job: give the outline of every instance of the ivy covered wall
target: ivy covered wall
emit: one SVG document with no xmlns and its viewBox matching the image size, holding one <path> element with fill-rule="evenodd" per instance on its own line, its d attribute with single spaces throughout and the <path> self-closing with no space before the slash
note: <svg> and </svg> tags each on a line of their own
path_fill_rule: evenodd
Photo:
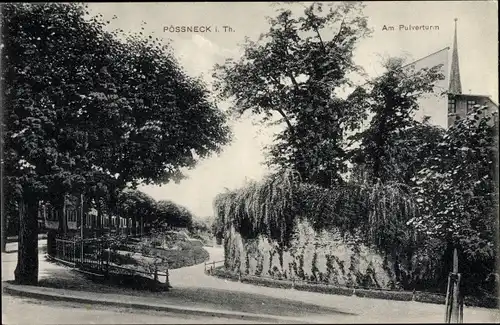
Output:
<svg viewBox="0 0 500 325">
<path fill-rule="evenodd" d="M 243 239 L 234 227 L 230 227 L 224 238 L 225 260 L 226 269 L 243 274 L 289 279 L 312 281 L 341 286 L 357 286 L 393 289 L 398 287 L 393 267 L 393 263 L 362 243 L 353 236 L 343 237 L 335 228 L 316 232 L 307 220 L 301 220 L 296 222 L 289 248 L 284 249 L 282 253 L 282 264 L 280 260 L 280 249 L 278 243 L 261 235 L 254 239 Z"/>
</svg>

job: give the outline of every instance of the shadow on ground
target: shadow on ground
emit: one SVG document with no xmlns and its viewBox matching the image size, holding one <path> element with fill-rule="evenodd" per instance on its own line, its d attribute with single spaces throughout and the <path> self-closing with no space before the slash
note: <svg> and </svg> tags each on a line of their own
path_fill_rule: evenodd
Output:
<svg viewBox="0 0 500 325">
<path fill-rule="evenodd" d="M 17 248 L 15 249 L 8 249 L 4 252 L 1 253 L 3 254 L 9 254 L 18 253 L 18 249 Z M 46 246 L 42 246 L 44 247 L 39 248 L 39 254 L 46 254 L 47 251 Z"/>
<path fill-rule="evenodd" d="M 217 309 L 252 313 L 293 317 L 306 317 L 309 315 L 320 316 L 325 315 L 356 315 L 356 314 L 345 312 L 338 309 L 302 302 L 294 300 L 271 297 L 263 294 L 248 293 L 210 288 L 177 288 L 173 287 L 167 294 L 169 297 L 183 299 L 186 303 L 201 304 Z"/>
<path fill-rule="evenodd" d="M 164 292 L 169 289 L 165 284 L 156 282 L 152 279 L 135 275 L 121 274 L 110 274 L 107 278 L 84 273 L 70 269 L 54 269 L 45 273 L 43 278 L 39 280 L 39 286 L 61 289 L 95 292 L 103 293 L 132 294 L 136 295 L 138 291 Z"/>
<path fill-rule="evenodd" d="M 167 291 L 165 287 L 156 287 L 152 279 L 128 276 L 122 277 L 115 276 L 108 280 L 83 274 L 68 268 L 59 267 L 45 271 L 43 277 L 39 281 L 39 286 L 62 289 L 82 291 L 97 293 L 108 293 L 126 295 L 131 295 L 142 298 L 151 299 L 151 303 L 160 303 L 221 310 L 292 317 L 305 317 L 309 315 L 320 316 L 330 316 L 341 315 L 348 316 L 357 314 L 348 313 L 341 310 L 293 300 L 273 297 L 262 294 L 239 292 L 212 288 L 182 287 L 178 288 L 174 287 Z"/>
</svg>

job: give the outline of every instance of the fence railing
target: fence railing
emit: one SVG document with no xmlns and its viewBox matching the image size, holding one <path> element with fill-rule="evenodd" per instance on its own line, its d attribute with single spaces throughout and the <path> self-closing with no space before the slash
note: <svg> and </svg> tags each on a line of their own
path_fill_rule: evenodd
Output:
<svg viewBox="0 0 500 325">
<path fill-rule="evenodd" d="M 70 239 L 60 238 L 55 238 L 53 243 L 48 243 L 51 248 L 47 251 L 49 257 L 60 263 L 73 267 L 83 272 L 101 276 L 108 276 L 112 273 L 129 274 L 135 274 L 144 275 L 159 282 L 164 277 L 165 282 L 170 288 L 169 279 L 168 262 L 163 273 L 156 267 L 151 270 L 141 270 L 118 265 L 111 262 L 111 253 L 112 251 L 110 242 L 105 238 Z"/>
<path fill-rule="evenodd" d="M 219 260 L 221 261 L 215 261 L 205 262 L 204 265 L 204 272 L 206 273 L 213 274 L 214 271 L 217 265 L 222 265 L 224 264 L 224 260 Z"/>
<path fill-rule="evenodd" d="M 166 279 L 165 280 L 165 284 L 169 287 L 172 287 L 170 286 L 169 277 L 169 270 L 167 266 L 167 269 L 166 267 L 164 272 L 162 272 L 157 268 L 151 271 L 143 271 L 135 269 L 128 268 L 117 265 L 113 264 L 109 265 L 109 270 L 108 272 L 118 271 L 118 273 L 124 273 L 141 274 L 147 276 L 145 277 L 149 277 L 158 282 L 162 282 L 162 278 Z"/>
<path fill-rule="evenodd" d="M 71 266 L 93 271 L 97 272 L 106 273 L 107 265 L 104 252 L 109 248 L 109 244 L 104 240 L 92 238 L 93 239 L 77 240 L 55 238 L 55 250 L 53 249 L 48 250 L 48 255 L 58 261 Z"/>
<path fill-rule="evenodd" d="M 55 239 L 55 251 L 50 250 L 48 253 L 52 257 L 61 262 L 75 266 L 77 261 L 76 257 L 77 255 L 76 246 L 76 242 L 71 240 L 59 239 Z"/>
</svg>

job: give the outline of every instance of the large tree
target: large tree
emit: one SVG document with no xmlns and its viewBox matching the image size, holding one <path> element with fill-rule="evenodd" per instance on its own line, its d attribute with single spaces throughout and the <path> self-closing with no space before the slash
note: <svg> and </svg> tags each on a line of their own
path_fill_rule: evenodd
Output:
<svg viewBox="0 0 500 325">
<path fill-rule="evenodd" d="M 281 10 L 277 16 L 269 19 L 270 29 L 256 41 L 247 40 L 243 46 L 244 54 L 238 61 L 229 60 L 223 65 L 217 65 L 215 69 L 215 87 L 224 99 L 234 99 L 234 111 L 238 113 L 249 111 L 263 116 L 263 121 L 279 122 L 284 126 L 284 131 L 277 135 L 276 144 L 270 149 L 269 164 L 297 170 L 304 181 L 311 181 L 327 187 L 340 181 L 340 175 L 345 169 L 344 153 L 342 145 L 344 127 L 354 117 L 348 105 L 335 95 L 335 91 L 349 84 L 348 73 L 360 70 L 353 62 L 353 51 L 358 41 L 369 33 L 365 17 L 362 12 L 363 5 L 357 3 L 347 2 L 324 5 L 313 3 L 306 7 L 301 17 L 295 18 L 290 10 Z"/>
<path fill-rule="evenodd" d="M 167 224 L 165 225 L 176 227 L 182 227 L 191 228 L 193 221 L 193 216 L 191 212 L 186 208 L 169 200 L 162 200 L 158 202 L 156 212 L 156 216 L 155 220 L 158 225 Z"/>
<path fill-rule="evenodd" d="M 150 223 L 155 219 L 157 212 L 157 205 L 155 200 L 150 196 L 138 190 L 123 190 L 118 197 L 118 206 L 117 211 L 119 216 L 132 219 L 132 233 L 135 235 L 139 234 L 143 235 L 145 222 Z M 139 229 L 135 226 L 139 223 Z"/>
<path fill-rule="evenodd" d="M 62 203 L 65 193 L 82 194 L 98 202 L 104 197 L 115 211 L 118 193 L 128 185 L 134 186 L 138 183 L 163 183 L 181 176 L 181 168 L 194 166 L 198 157 L 206 156 L 228 141 L 228 131 L 223 114 L 209 102 L 206 88 L 200 81 L 187 76 L 173 57 L 169 47 L 162 45 L 161 41 L 131 35 L 125 43 L 118 40 L 115 33 L 104 32 L 105 22 L 97 18 L 88 17 L 83 6 L 70 4 L 5 4 L 2 8 L 2 78 L 6 128 L 4 150 L 6 181 L 15 190 L 22 205 L 20 243 L 16 281 L 33 285 L 37 280 L 37 210 L 39 200 L 46 200 L 56 205 Z"/>
<path fill-rule="evenodd" d="M 487 281 L 496 278 L 490 275 L 495 272 L 495 260 L 497 252 L 496 238 L 498 229 L 498 195 L 495 185 L 495 172 L 498 172 L 498 166 L 495 162 L 498 150 L 497 123 L 493 123 L 493 117 L 487 113 L 487 108 L 479 107 L 468 114 L 466 118 L 460 120 L 450 127 L 439 143 L 435 155 L 427 158 L 425 167 L 415 177 L 416 184 L 414 188 L 420 208 L 421 214 L 410 222 L 417 230 L 431 237 L 443 241 L 447 246 L 444 256 L 446 262 L 443 270 L 444 276 L 450 271 L 453 249 L 457 248 L 460 258 L 460 271 L 464 277 L 464 286 L 469 293 L 480 288 L 488 288 Z M 489 285 L 490 291 L 494 287 Z"/>
</svg>

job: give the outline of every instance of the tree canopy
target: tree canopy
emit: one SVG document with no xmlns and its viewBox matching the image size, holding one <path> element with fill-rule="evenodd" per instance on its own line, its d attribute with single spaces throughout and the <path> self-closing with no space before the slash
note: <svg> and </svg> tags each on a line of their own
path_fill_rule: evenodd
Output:
<svg viewBox="0 0 500 325">
<path fill-rule="evenodd" d="M 162 200 L 157 203 L 156 218 L 156 223 L 161 224 L 165 224 L 169 226 L 176 227 L 182 227 L 191 228 L 193 221 L 193 215 L 188 209 L 169 200 Z"/>
<path fill-rule="evenodd" d="M 308 5 L 301 17 L 295 18 L 290 10 L 281 10 L 275 18 L 269 18 L 270 29 L 256 41 L 246 40 L 243 57 L 236 61 L 229 60 L 223 65 L 215 66 L 215 88 L 223 99 L 234 99 L 234 111 L 240 113 L 251 111 L 262 116 L 264 121 L 273 121 L 277 115 L 285 127 L 284 131 L 278 134 L 270 151 L 269 164 L 297 170 L 304 181 L 310 181 L 326 186 L 340 182 L 340 173 L 345 171 L 344 152 L 342 148 L 343 130 L 345 125 L 349 124 L 354 114 L 343 100 L 333 95 L 335 91 L 348 84 L 348 73 L 360 70 L 353 62 L 353 50 L 359 40 L 369 34 L 365 17 L 362 12 L 363 5 L 356 3 L 347 3 L 323 4 L 313 3 Z"/>
<path fill-rule="evenodd" d="M 150 223 L 154 221 L 156 216 L 157 208 L 157 204 L 155 200 L 150 196 L 140 191 L 136 190 L 130 190 L 128 189 L 121 192 L 118 196 L 117 214 L 121 217 L 127 218 L 131 218 L 133 221 L 133 228 L 137 233 L 137 230 L 135 226 L 137 221 L 145 222 Z"/>
<path fill-rule="evenodd" d="M 104 197 L 110 207 L 116 207 L 118 192 L 128 185 L 133 187 L 139 183 L 162 183 L 181 178 L 181 168 L 193 167 L 199 157 L 205 157 L 229 141 L 229 133 L 224 114 L 211 103 L 205 86 L 200 80 L 189 77 L 174 58 L 169 46 L 156 39 L 146 38 L 138 34 L 128 35 L 125 42 L 118 39 L 119 32 L 105 32 L 107 23 L 98 17 L 88 17 L 85 7 L 78 4 L 2 4 L 2 96 L 5 109 L 4 130 L 4 151 L 6 182 L 18 198 L 33 206 L 26 220 L 31 222 L 28 227 L 36 233 L 36 215 L 34 206 L 42 199 L 55 204 L 60 203 L 65 193 L 84 194 L 88 197 Z M 27 259 L 21 253 L 19 260 Z"/>
<path fill-rule="evenodd" d="M 384 63 L 387 72 L 367 83 L 368 90 L 354 93 L 350 98 L 352 105 L 359 107 L 361 111 L 366 110 L 365 116 L 371 116 L 368 128 L 349 137 L 349 141 L 359 141 L 359 146 L 349 152 L 354 165 L 362 167 L 366 180 L 374 182 L 378 180 L 399 182 L 407 184 L 418 167 L 412 166 L 423 161 L 425 155 L 430 155 L 431 147 L 441 131 L 437 127 L 433 127 L 425 121 L 419 122 L 413 119 L 414 114 L 418 109 L 418 99 L 422 96 L 434 92 L 435 81 L 445 78 L 441 71 L 442 65 L 421 69 L 417 71 L 403 65 L 403 60 L 398 58 L 391 58 Z M 414 150 L 418 146 L 420 150 Z M 425 146 L 429 147 L 424 150 Z"/>
<path fill-rule="evenodd" d="M 430 284 L 439 287 L 450 271 L 451 252 L 446 247 L 458 247 L 470 287 L 492 288 L 484 281 L 493 273 L 496 253 L 494 238 L 498 225 L 493 211 L 498 208 L 492 167 L 498 156 L 494 148 L 498 141 L 491 118 L 477 110 L 447 130 L 429 123 L 428 119 L 416 121 L 414 116 L 419 107 L 421 97 L 429 94 L 440 95 L 434 84 L 444 78 L 440 65 L 417 70 L 397 58 L 387 60 L 383 74 L 354 89 L 345 99 L 337 95 L 342 86 L 352 86 L 349 75 L 360 70 L 353 61 L 353 50 L 360 39 L 369 35 L 362 7 L 351 3 L 334 4 L 330 7 L 314 3 L 309 5 L 301 17 L 293 17 L 291 10 L 281 10 L 270 21 L 270 29 L 256 41 L 247 40 L 243 47 L 244 55 L 236 61 L 229 60 L 215 69 L 216 88 L 222 98 L 234 100 L 234 113 L 249 111 L 262 117 L 262 122 L 283 124 L 284 128 L 276 137 L 268 152 L 268 164 L 279 167 L 277 173 L 259 182 L 251 182 L 240 189 L 219 194 L 214 201 L 215 219 L 213 229 L 217 237 L 225 236 L 232 226 L 245 240 L 264 235 L 284 247 L 288 244 L 295 220 L 307 218 L 316 230 L 334 227 L 355 236 L 391 258 L 406 286 L 421 285 L 428 289 Z M 327 29 L 338 31 L 330 38 L 325 37 Z M 367 121 L 368 128 L 360 129 Z"/>
<path fill-rule="evenodd" d="M 470 259 L 486 259 L 495 257 L 495 248 L 494 241 L 496 220 L 495 212 L 496 206 L 495 197 L 496 193 L 494 181 L 495 157 L 497 150 L 495 134 L 495 127 L 492 122 L 493 117 L 486 113 L 486 107 L 477 107 L 463 119 L 457 122 L 447 130 L 439 142 L 434 156 L 427 158 L 425 166 L 415 176 L 415 191 L 422 213 L 420 218 L 413 219 L 411 223 L 421 230 L 445 240 L 451 241 L 454 246 L 461 248 Z"/>
<path fill-rule="evenodd" d="M 436 239 L 444 243 L 448 254 L 456 247 L 459 253 L 461 271 L 464 275 L 466 293 L 482 294 L 481 290 L 492 292 L 494 285 L 497 248 L 498 214 L 498 189 L 495 180 L 498 169 L 498 123 L 485 107 L 478 106 L 461 119 L 453 124 L 439 140 L 434 155 L 427 158 L 422 168 L 414 177 L 414 191 L 421 213 L 409 221 L 409 225 L 430 238 Z"/>
</svg>

